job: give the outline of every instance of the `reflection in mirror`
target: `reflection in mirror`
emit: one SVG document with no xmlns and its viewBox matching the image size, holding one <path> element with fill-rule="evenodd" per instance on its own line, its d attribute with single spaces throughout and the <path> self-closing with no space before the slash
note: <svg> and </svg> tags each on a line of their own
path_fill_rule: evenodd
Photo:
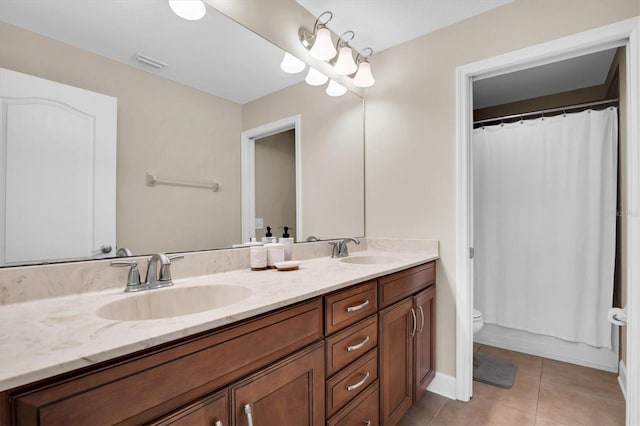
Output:
<svg viewBox="0 0 640 426">
<path fill-rule="evenodd" d="M 116 152 L 115 244 L 108 253 L 102 253 L 104 244 L 95 234 L 83 241 L 87 254 L 70 256 L 47 253 L 38 258 L 0 260 L 0 266 L 57 261 L 73 258 L 113 257 L 120 248 L 129 248 L 135 255 L 225 248 L 241 242 L 241 132 L 294 115 L 300 115 L 300 184 L 297 216 L 303 223 L 280 223 L 291 219 L 270 218 L 260 212 L 265 225 L 305 229 L 298 242 L 312 235 L 321 237 L 364 236 L 363 99 L 350 92 L 339 98 L 329 98 L 322 89 L 304 84 L 304 74 L 288 75 L 278 68 L 284 52 L 207 5 L 207 13 L 201 21 L 186 21 L 172 14 L 167 1 L 3 0 L 0 4 L 0 68 L 101 94 L 117 100 Z M 220 182 L 219 191 L 171 185 L 147 186 L 147 173 L 184 182 Z M 60 186 L 52 197 L 60 206 L 68 203 L 67 196 L 78 192 Z M 71 241 L 74 230 L 56 235 L 55 240 Z M 49 216 L 55 205 L 41 206 L 41 214 Z M 0 214 L 5 229 L 10 229 L 4 209 Z M 0 92 L 0 101 L 6 106 L 8 95 Z M 38 242 L 28 242 L 22 248 L 38 247 Z M 19 217 L 20 207 L 9 206 Z M 275 195 L 270 197 L 274 204 L 279 202 Z"/>
</svg>

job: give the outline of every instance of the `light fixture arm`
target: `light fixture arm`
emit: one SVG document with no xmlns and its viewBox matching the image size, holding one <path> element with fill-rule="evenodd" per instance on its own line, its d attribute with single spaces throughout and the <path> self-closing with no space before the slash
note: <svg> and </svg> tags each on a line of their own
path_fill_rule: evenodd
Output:
<svg viewBox="0 0 640 426">
<path fill-rule="evenodd" d="M 352 41 L 355 37 L 355 32 L 350 30 L 345 32 L 338 38 L 338 40 L 336 44 L 336 50 L 338 50 L 339 51 L 341 47 L 347 46 L 349 41 Z M 345 35 L 349 35 L 347 34 L 351 34 L 351 37 L 347 40 L 345 40 Z"/>
<path fill-rule="evenodd" d="M 369 57 L 373 55 L 374 52 L 372 48 L 368 47 L 362 50 L 362 52 L 358 52 L 355 62 L 358 64 L 362 62 L 367 61 Z M 370 53 L 367 55 L 363 55 L 365 54 L 361 53 L 368 50 Z"/>
<path fill-rule="evenodd" d="M 326 24 L 333 18 L 333 13 L 330 11 L 326 11 L 320 14 L 314 23 L 312 32 L 308 31 L 305 27 L 300 27 L 298 33 L 300 42 L 307 48 L 312 44 L 314 40 L 319 29 L 326 28 Z M 324 16 L 326 20 L 321 20 Z M 326 18 L 327 14 L 329 18 Z"/>
</svg>

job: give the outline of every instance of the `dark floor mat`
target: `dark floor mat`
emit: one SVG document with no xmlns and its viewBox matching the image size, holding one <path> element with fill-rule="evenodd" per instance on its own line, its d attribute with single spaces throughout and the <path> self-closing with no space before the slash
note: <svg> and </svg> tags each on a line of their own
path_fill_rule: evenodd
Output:
<svg viewBox="0 0 640 426">
<path fill-rule="evenodd" d="M 477 381 L 485 383 L 499 387 L 508 389 L 512 387 L 515 379 L 516 367 L 513 363 L 477 354 L 474 354 L 474 358 L 473 379 Z"/>
</svg>

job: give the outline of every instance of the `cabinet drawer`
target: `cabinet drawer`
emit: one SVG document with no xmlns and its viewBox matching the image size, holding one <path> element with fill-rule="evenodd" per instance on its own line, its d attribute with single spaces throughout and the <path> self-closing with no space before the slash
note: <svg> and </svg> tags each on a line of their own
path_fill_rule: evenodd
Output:
<svg viewBox="0 0 640 426">
<path fill-rule="evenodd" d="M 384 307 L 388 306 L 429 286 L 435 284 L 435 262 L 432 262 L 380 278 L 379 277 L 380 289 L 380 306 Z"/>
<path fill-rule="evenodd" d="M 325 297 L 325 336 L 338 331 L 367 317 L 377 311 L 377 287 L 375 279 L 362 284 L 349 288 Z"/>
<path fill-rule="evenodd" d="M 371 426 L 375 426 L 379 425 L 379 382 L 376 381 L 360 395 L 347 405 L 327 422 L 327 426 L 350 426 L 354 425 Z"/>
<path fill-rule="evenodd" d="M 315 300 L 200 336 L 191 338 L 161 349 L 129 357 L 115 364 L 110 364 L 50 387 L 38 388 L 17 396 L 15 400 L 16 423 L 37 424 L 44 426 L 51 424 L 92 424 L 143 423 L 169 412 L 321 338 L 322 320 L 321 298 Z"/>
<path fill-rule="evenodd" d="M 377 349 L 373 349 L 363 357 L 356 361 L 326 382 L 326 403 L 328 416 L 332 415 L 367 388 L 370 384 L 377 380 L 378 376 L 377 361 Z"/>
<path fill-rule="evenodd" d="M 326 371 L 327 377 L 332 375 L 353 361 L 377 346 L 377 316 L 376 314 L 326 339 Z"/>
</svg>

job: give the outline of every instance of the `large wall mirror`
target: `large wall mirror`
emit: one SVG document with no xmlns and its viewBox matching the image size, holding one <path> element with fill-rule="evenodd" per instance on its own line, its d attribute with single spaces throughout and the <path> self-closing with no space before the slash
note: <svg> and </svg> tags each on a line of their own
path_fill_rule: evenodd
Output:
<svg viewBox="0 0 640 426">
<path fill-rule="evenodd" d="M 314 235 L 320 239 L 364 235 L 364 110 L 362 97 L 350 92 L 340 97 L 329 97 L 322 87 L 312 87 L 303 82 L 305 74 L 285 74 L 279 67 L 284 51 L 207 5 L 204 19 L 189 22 L 173 14 L 166 0 L 125 0 L 103 1 L 69 0 L 3 0 L 0 4 L 0 68 L 117 98 L 117 118 L 115 176 L 115 242 L 110 253 L 101 253 L 102 242 L 94 239 L 92 250 L 85 258 L 115 257 L 117 248 L 127 247 L 135 256 L 158 252 L 179 252 L 226 248 L 242 242 L 242 175 L 241 134 L 291 117 L 298 119 L 296 129 L 287 129 L 292 150 L 281 149 L 286 142 L 265 141 L 265 149 L 256 150 L 256 228 L 252 231 L 259 239 L 268 225 L 278 237 L 284 225 L 296 229 L 290 232 L 299 243 Z M 74 190 L 63 184 L 49 194 L 56 203 L 40 206 L 40 216 L 50 217 Z M 0 266 L 71 260 L 85 256 L 57 256 L 53 253 L 40 258 L 0 260 Z M 12 210 L 12 215 L 27 217 L 5 197 L 0 215 L 3 240 L 12 228 L 6 211 Z M 46 225 L 28 239 L 13 238 L 27 248 L 39 245 L 38 237 L 46 238 Z M 5 136 L 0 171 L 6 177 L 12 160 L 6 148 L 9 142 Z M 28 188 L 14 178 L 14 197 L 21 201 Z M 0 100 L 5 110 L 13 95 L 0 92 Z M 73 232 L 58 232 L 56 240 L 72 238 Z M 273 207 L 285 202 L 293 206 L 294 212 Z M 53 156 L 37 160 L 43 163 L 56 161 Z M 26 151 L 21 160 L 28 163 L 30 153 Z M 190 183 L 204 183 L 205 188 L 192 187 Z M 153 176 L 160 182 L 150 187 Z M 177 184 L 161 185 L 163 179 Z M 285 157 L 272 157 L 285 150 Z"/>
</svg>

